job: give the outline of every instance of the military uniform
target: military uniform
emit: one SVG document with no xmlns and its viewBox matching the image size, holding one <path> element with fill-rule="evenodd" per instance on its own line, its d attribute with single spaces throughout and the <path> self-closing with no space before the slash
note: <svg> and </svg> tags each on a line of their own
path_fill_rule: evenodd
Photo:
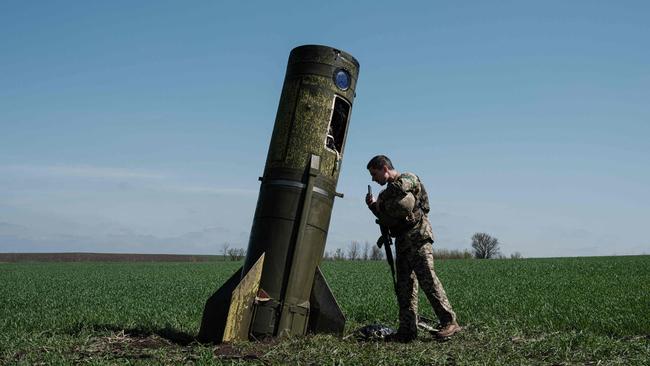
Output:
<svg viewBox="0 0 650 366">
<path fill-rule="evenodd" d="M 417 176 L 411 173 L 403 173 L 393 181 L 388 183 L 387 188 L 379 194 L 377 202 L 371 209 L 379 219 L 380 223 L 389 227 L 392 236 L 396 237 L 396 254 L 397 294 L 399 306 L 399 327 L 398 334 L 408 337 L 414 337 L 417 332 L 418 281 L 432 306 L 442 326 L 456 323 L 456 316 L 452 309 L 442 285 L 434 271 L 432 245 L 434 237 L 428 217 L 429 205 L 427 193 Z"/>
</svg>

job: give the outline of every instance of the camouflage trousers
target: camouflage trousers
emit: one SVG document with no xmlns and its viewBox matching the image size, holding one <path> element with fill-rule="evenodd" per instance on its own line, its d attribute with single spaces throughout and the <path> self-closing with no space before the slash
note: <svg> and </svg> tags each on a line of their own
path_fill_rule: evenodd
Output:
<svg viewBox="0 0 650 366">
<path fill-rule="evenodd" d="M 417 334 L 418 288 L 418 282 L 438 318 L 441 325 L 445 325 L 452 322 L 456 322 L 456 316 L 452 309 L 442 285 L 434 271 L 432 244 L 428 242 L 412 242 L 406 238 L 397 238 L 396 247 L 397 293 L 399 308 L 399 334 Z"/>
</svg>

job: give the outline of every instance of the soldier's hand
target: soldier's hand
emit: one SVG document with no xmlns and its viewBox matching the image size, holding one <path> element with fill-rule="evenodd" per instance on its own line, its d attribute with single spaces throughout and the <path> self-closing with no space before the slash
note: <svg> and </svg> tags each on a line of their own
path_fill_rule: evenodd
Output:
<svg viewBox="0 0 650 366">
<path fill-rule="evenodd" d="M 367 194 L 365 199 L 366 203 L 369 208 L 374 204 L 375 200 L 372 194 Z"/>
</svg>

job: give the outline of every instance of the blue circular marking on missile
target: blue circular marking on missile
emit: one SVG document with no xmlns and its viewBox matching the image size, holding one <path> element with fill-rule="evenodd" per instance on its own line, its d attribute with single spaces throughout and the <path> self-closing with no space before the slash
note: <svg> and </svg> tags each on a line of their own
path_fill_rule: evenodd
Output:
<svg viewBox="0 0 650 366">
<path fill-rule="evenodd" d="M 350 86 L 350 76 L 349 74 L 346 70 L 340 69 L 336 71 L 335 70 L 334 78 L 335 84 L 339 89 L 343 90 L 347 90 Z"/>
</svg>

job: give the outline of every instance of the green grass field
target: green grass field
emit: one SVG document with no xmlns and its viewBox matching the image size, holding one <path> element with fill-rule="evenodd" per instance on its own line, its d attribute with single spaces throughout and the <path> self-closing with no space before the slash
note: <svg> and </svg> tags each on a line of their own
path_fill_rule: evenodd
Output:
<svg viewBox="0 0 650 366">
<path fill-rule="evenodd" d="M 452 260 L 436 262 L 436 270 L 444 285 L 464 331 L 448 342 L 437 342 L 422 332 L 417 341 L 409 344 L 366 343 L 322 335 L 276 341 L 216 346 L 205 346 L 194 343 L 205 300 L 241 263 L 230 262 L 176 263 L 0 263 L 0 364 L 68 364 L 72 363 L 113 364 L 230 364 L 247 363 L 270 364 L 370 364 L 374 365 L 459 364 L 647 364 L 650 357 L 650 256 L 507 260 Z M 387 265 L 383 262 L 324 262 L 323 271 L 347 318 L 346 335 L 361 326 L 376 322 L 396 326 L 397 308 Z M 421 295 L 420 312 L 433 318 L 431 308 Z"/>
</svg>

